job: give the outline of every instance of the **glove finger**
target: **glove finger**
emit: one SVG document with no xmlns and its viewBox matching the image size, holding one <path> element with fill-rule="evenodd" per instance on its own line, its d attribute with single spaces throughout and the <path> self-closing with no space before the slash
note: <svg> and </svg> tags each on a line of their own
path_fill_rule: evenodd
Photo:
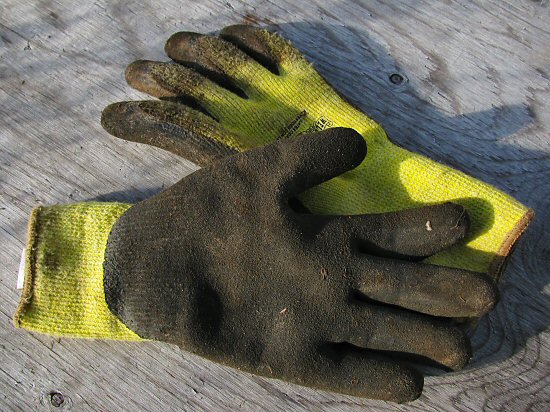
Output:
<svg viewBox="0 0 550 412">
<path fill-rule="evenodd" d="M 353 242 L 357 244 L 361 252 L 376 256 L 414 260 L 420 260 L 450 247 L 465 237 L 469 227 L 469 217 L 464 207 L 449 202 L 448 203 L 388 213 L 345 216 L 335 216 L 325 228 L 327 232 L 335 234 L 340 233 L 347 237 L 351 236 Z"/>
<path fill-rule="evenodd" d="M 311 357 L 311 364 L 307 363 L 304 367 L 305 371 L 300 378 L 301 383 L 306 385 L 356 396 L 395 402 L 406 402 L 414 400 L 420 396 L 423 386 L 423 377 L 419 372 L 412 368 L 372 352 L 351 347 L 351 345 L 327 344 L 319 348 L 320 353 Z"/>
<path fill-rule="evenodd" d="M 244 24 L 235 24 L 235 25 L 224 27 L 220 32 L 220 37 L 228 42 L 232 43 L 274 74 L 280 74 L 282 70 L 279 65 L 283 63 L 286 56 L 297 54 L 302 55 L 284 39 L 276 34 L 261 28 Z"/>
<path fill-rule="evenodd" d="M 282 189 L 282 195 L 288 198 L 296 195 L 312 187 L 339 175 L 358 166 L 366 155 L 366 144 L 362 136 L 352 129 L 340 128 L 333 128 L 316 133 L 299 135 L 291 138 L 277 141 L 260 149 L 254 149 L 245 153 L 246 159 L 254 164 L 254 168 L 265 176 L 271 176 L 272 188 Z"/>
<path fill-rule="evenodd" d="M 380 258 L 370 258 L 368 261 L 359 256 L 356 260 L 353 270 L 357 280 L 356 287 L 359 292 L 369 299 L 436 316 L 449 317 L 476 317 L 481 316 L 493 308 L 498 300 L 498 291 L 494 283 L 483 274 L 454 268 Z"/>
<path fill-rule="evenodd" d="M 179 32 L 170 37 L 165 46 L 165 51 L 169 57 L 177 63 L 192 69 L 241 97 L 246 98 L 246 93 L 242 90 L 215 64 L 203 54 L 195 53 L 187 47 L 188 42 L 185 41 L 185 37 L 198 37 L 204 35 L 192 32 Z M 180 59 L 175 59 L 176 55 Z"/>
<path fill-rule="evenodd" d="M 168 56 L 175 61 L 184 64 L 192 63 L 205 68 L 209 70 L 219 77 L 223 76 L 246 93 L 250 97 L 256 96 L 259 91 L 257 86 L 269 81 L 272 74 L 264 67 L 233 44 L 218 37 L 188 32 L 179 32 L 171 36 L 166 43 L 165 50 Z"/>
<path fill-rule="evenodd" d="M 260 28 L 249 25 L 230 25 L 221 30 L 220 37 L 234 44 L 256 60 L 270 71 L 277 74 L 281 74 L 286 70 L 290 70 L 293 64 L 300 60 L 307 63 L 301 53 L 286 40 L 280 36 L 276 34 Z"/>
<path fill-rule="evenodd" d="M 135 101 L 131 102 L 121 102 L 109 105 L 102 112 L 101 122 L 104 129 L 112 135 L 125 140 L 148 144 L 161 148 L 188 159 L 201 166 L 211 163 L 218 159 L 237 153 L 238 139 L 226 131 L 212 118 L 187 106 L 166 101 Z"/>
<path fill-rule="evenodd" d="M 224 88 L 190 68 L 173 63 L 139 60 L 129 65 L 126 70 L 126 80 L 131 87 L 159 98 L 170 98 L 175 97 L 190 98 L 195 101 L 217 120 L 221 120 L 228 116 L 238 116 L 248 101 Z"/>
<path fill-rule="evenodd" d="M 332 336 L 327 337 L 334 342 L 347 342 L 362 348 L 392 352 L 397 352 L 424 357 L 454 370 L 463 368 L 471 358 L 471 347 L 468 339 L 462 330 L 457 327 L 449 325 L 438 319 L 416 313 L 381 306 L 374 308 L 357 303 L 353 303 L 340 321 L 332 323 Z"/>
</svg>

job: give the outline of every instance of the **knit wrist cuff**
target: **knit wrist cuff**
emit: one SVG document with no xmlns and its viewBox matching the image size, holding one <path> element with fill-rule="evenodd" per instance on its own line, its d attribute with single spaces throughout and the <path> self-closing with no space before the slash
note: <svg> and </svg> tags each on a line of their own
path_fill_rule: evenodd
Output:
<svg viewBox="0 0 550 412">
<path fill-rule="evenodd" d="M 102 338 L 128 340 L 140 340 L 139 336 L 132 332 L 115 316 L 111 313 L 105 301 L 103 285 L 103 267 L 104 253 L 109 233 L 113 224 L 131 205 L 127 204 L 90 202 L 46 207 L 36 207 L 30 217 L 28 237 L 25 254 L 25 275 L 23 291 L 18 308 L 14 316 L 14 324 L 18 327 L 48 334 L 72 337 Z"/>
</svg>

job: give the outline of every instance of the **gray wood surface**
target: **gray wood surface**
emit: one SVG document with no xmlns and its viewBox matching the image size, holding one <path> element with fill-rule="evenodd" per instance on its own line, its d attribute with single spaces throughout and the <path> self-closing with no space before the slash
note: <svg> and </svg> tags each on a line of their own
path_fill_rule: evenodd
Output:
<svg viewBox="0 0 550 412">
<path fill-rule="evenodd" d="M 74 2 L 1 0 L 0 11 L 0 323 L 0 410 L 225 410 L 409 410 L 430 411 L 465 410 L 550 411 L 550 3 L 546 0 L 457 2 L 451 1 L 322 1 L 260 0 L 247 3 L 235 0 L 171 1 L 167 0 L 136 2 L 116 1 Z M 125 85 L 122 73 L 127 63 L 139 58 L 163 59 L 163 42 L 173 32 L 183 30 L 209 32 L 239 21 L 274 27 L 301 48 L 332 83 L 380 122 L 397 143 L 463 170 L 510 193 L 535 210 L 538 215 L 517 248 L 501 284 L 502 298 L 496 310 L 483 320 L 473 338 L 476 354 L 471 366 L 463 372 L 428 378 L 423 396 L 414 403 L 401 406 L 326 393 L 245 374 L 205 361 L 165 344 L 59 339 L 14 329 L 11 320 L 20 294 L 15 288 L 19 257 L 25 240 L 27 218 L 33 206 L 95 199 L 133 201 L 144 199 L 195 169 L 194 165 L 157 149 L 119 141 L 104 133 L 99 124 L 100 111 L 107 103 L 142 96 Z M 66 400 L 60 409 L 51 406 L 50 392 L 59 390 Z M 401 73 L 407 80 L 397 87 L 388 80 L 391 73 Z"/>
</svg>

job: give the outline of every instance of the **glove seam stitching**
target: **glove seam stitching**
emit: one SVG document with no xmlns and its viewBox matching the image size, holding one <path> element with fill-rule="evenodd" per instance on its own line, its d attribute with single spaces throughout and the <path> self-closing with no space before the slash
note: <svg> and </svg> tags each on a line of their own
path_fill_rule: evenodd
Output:
<svg viewBox="0 0 550 412">
<path fill-rule="evenodd" d="M 32 303 L 34 288 L 35 272 L 36 268 L 35 265 L 36 261 L 35 257 L 35 253 L 37 249 L 37 244 L 39 240 L 39 233 L 40 229 L 39 224 L 39 216 L 44 207 L 38 205 L 31 213 L 28 226 L 28 239 L 26 244 L 25 257 L 25 265 L 24 284 L 22 293 L 20 297 L 19 303 L 13 319 L 14 325 L 21 328 L 22 326 L 24 314 L 25 314 Z"/>
<path fill-rule="evenodd" d="M 505 266 L 508 257 L 512 249 L 523 234 L 534 217 L 534 209 L 529 208 L 514 227 L 507 235 L 498 250 L 489 267 L 488 274 L 496 281 L 498 281 Z"/>
</svg>

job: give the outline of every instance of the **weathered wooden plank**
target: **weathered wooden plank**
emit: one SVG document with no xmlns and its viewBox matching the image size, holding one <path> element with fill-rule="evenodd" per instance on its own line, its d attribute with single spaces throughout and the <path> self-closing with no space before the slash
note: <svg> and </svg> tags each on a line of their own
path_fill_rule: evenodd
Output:
<svg viewBox="0 0 550 412">
<path fill-rule="evenodd" d="M 217 410 L 221 409 L 268 410 L 449 410 L 550 410 L 550 350 L 549 346 L 550 216 L 550 5 L 547 0 L 457 2 L 403 1 L 354 1 L 322 2 L 204 0 L 186 3 L 166 0 L 133 4 L 118 2 L 5 1 L 0 12 L 0 184 L 0 255 L 3 266 L 0 279 L 0 410 L 53 409 L 48 393 L 59 390 L 66 396 L 64 406 L 79 410 Z M 325 393 L 245 374 L 219 366 L 163 344 L 57 339 L 14 329 L 10 322 L 18 300 L 15 280 L 29 212 L 36 204 L 62 203 L 97 198 L 130 201 L 143 199 L 195 169 L 192 164 L 158 150 L 115 140 L 102 131 L 98 121 L 101 109 L 109 102 L 143 96 L 124 85 L 123 72 L 126 64 L 137 58 L 163 58 L 164 39 L 176 30 L 212 31 L 242 21 L 273 26 L 305 52 L 329 81 L 376 119 L 397 143 L 459 168 L 505 190 L 536 210 L 537 218 L 516 251 L 501 285 L 502 299 L 496 311 L 482 321 L 473 339 L 477 354 L 470 369 L 459 373 L 428 378 L 424 396 L 412 405 L 399 406 Z M 391 73 L 401 73 L 407 80 L 398 86 L 389 81 Z"/>
</svg>

